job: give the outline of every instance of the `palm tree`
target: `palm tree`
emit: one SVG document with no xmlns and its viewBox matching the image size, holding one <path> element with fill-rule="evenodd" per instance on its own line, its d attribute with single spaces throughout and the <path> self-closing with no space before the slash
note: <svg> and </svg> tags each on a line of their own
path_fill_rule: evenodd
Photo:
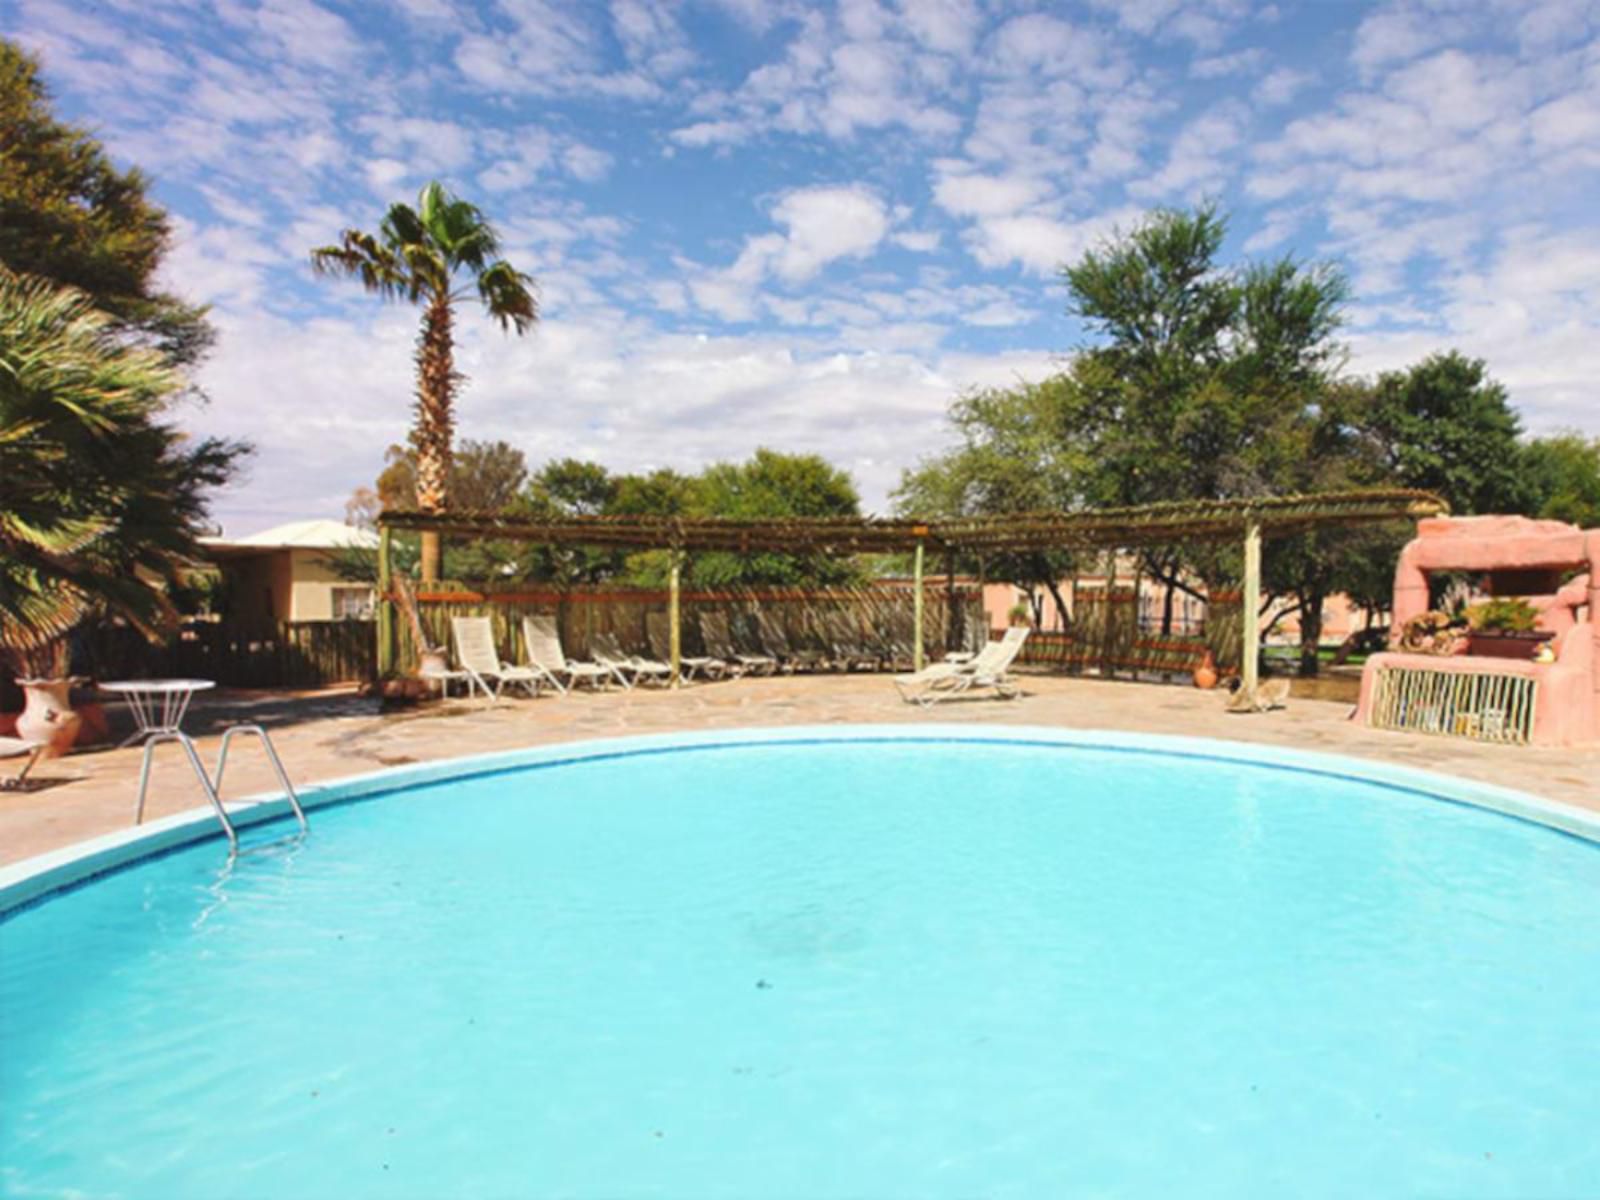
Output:
<svg viewBox="0 0 1600 1200">
<path fill-rule="evenodd" d="M 441 513 L 447 506 L 452 449 L 453 397 L 463 377 L 453 369 L 453 305 L 469 294 L 467 287 L 453 288 L 456 273 L 464 269 L 490 317 L 523 335 L 539 318 L 532 279 L 498 257 L 500 241 L 480 209 L 460 199 L 435 180 L 421 188 L 416 209 L 400 202 L 389 207 L 376 235 L 353 229 L 344 230 L 339 244 L 312 251 L 312 266 L 318 273 L 357 278 L 369 292 L 422 304 L 424 313 L 416 350 L 417 377 L 416 422 L 411 436 L 416 453 L 416 497 L 419 510 Z M 423 534 L 421 573 L 425 581 L 437 580 L 441 563 L 438 533 Z"/>
<path fill-rule="evenodd" d="M 97 310 L 85 293 L 0 269 L 0 659 L 11 668 L 59 674 L 64 635 L 89 612 L 110 612 L 155 637 L 175 618 L 169 589 L 201 554 L 196 538 L 206 513 L 205 492 L 227 480 L 245 447 L 209 439 L 194 440 L 157 419 L 185 381 L 155 351 L 128 346 L 111 316 Z"/>
</svg>

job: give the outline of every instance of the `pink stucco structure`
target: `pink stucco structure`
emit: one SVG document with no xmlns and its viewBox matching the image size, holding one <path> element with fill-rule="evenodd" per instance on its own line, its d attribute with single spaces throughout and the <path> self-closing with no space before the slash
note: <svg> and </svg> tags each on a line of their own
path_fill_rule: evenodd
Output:
<svg viewBox="0 0 1600 1200">
<path fill-rule="evenodd" d="M 1600 609 L 1600 529 L 1586 531 L 1562 522 L 1507 516 L 1426 519 L 1419 523 L 1418 536 L 1404 548 L 1396 568 L 1392 615 L 1393 637 L 1397 637 L 1407 621 L 1428 610 L 1428 574 L 1437 571 L 1482 572 L 1491 578 L 1496 595 L 1520 595 L 1539 609 L 1538 627 L 1555 632 L 1555 663 L 1462 656 L 1446 657 L 1390 652 L 1372 656 L 1364 670 L 1357 719 L 1369 722 L 1377 673 L 1388 665 L 1441 672 L 1514 674 L 1539 680 L 1531 740 L 1536 744 L 1567 745 L 1600 740 L 1600 636 L 1594 620 Z M 1574 570 L 1581 572 L 1563 585 L 1558 576 Z"/>
</svg>

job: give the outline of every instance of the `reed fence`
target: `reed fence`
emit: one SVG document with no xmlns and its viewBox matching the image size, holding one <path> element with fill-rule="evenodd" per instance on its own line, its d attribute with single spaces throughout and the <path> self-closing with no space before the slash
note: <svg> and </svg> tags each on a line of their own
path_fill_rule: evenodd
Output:
<svg viewBox="0 0 1600 1200">
<path fill-rule="evenodd" d="M 842 647 L 888 663 L 905 663 L 914 641 L 914 587 L 881 584 L 825 589 L 748 588 L 711 591 L 685 590 L 680 597 L 683 654 L 706 654 L 698 618 L 712 613 L 727 615 L 736 643 L 758 651 L 765 643 L 760 620 L 775 624 L 793 649 L 829 652 Z M 499 651 L 507 663 L 522 660 L 521 619 L 534 614 L 554 616 L 568 658 L 590 659 L 595 634 L 610 634 L 627 652 L 653 657 L 646 617 L 667 612 L 668 594 L 665 590 L 589 588 L 486 591 L 462 589 L 423 591 L 417 595 L 419 621 L 431 647 L 450 647 L 450 618 L 465 615 L 489 615 Z M 950 649 L 973 648 L 988 637 L 980 590 L 970 585 L 956 588 L 953 609 L 946 587 L 924 588 L 924 655 L 934 660 Z M 408 620 L 397 620 L 397 667 L 403 674 L 417 668 L 419 655 Z"/>
</svg>

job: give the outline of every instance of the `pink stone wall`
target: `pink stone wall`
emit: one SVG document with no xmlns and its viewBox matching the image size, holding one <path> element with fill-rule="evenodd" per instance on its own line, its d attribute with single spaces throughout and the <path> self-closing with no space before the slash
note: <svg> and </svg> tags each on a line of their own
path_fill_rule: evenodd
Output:
<svg viewBox="0 0 1600 1200">
<path fill-rule="evenodd" d="M 1389 664 L 1451 673 L 1506 671 L 1539 679 L 1532 740 L 1539 744 L 1564 745 L 1600 740 L 1600 625 L 1600 530 L 1585 531 L 1567 523 L 1506 516 L 1425 519 L 1418 524 L 1418 536 L 1405 547 L 1396 566 L 1391 635 L 1397 639 L 1406 621 L 1428 610 L 1428 572 L 1555 569 L 1584 571 L 1552 594 L 1523 597 L 1540 610 L 1539 626 L 1556 632 L 1554 664 L 1476 658 L 1389 654 L 1372 656 L 1364 669 L 1357 719 L 1368 724 L 1376 672 Z"/>
</svg>

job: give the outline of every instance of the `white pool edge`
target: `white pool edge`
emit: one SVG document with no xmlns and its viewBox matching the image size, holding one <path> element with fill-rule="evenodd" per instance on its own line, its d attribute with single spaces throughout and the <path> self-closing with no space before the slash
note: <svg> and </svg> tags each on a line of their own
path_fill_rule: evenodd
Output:
<svg viewBox="0 0 1600 1200">
<path fill-rule="evenodd" d="M 1072 747 L 1159 753 L 1330 775 L 1476 807 L 1600 843 L 1600 814 L 1497 785 L 1374 760 L 1219 739 L 1037 726 L 981 726 L 941 723 L 924 725 L 817 725 L 750 728 L 583 740 L 392 767 L 303 786 L 297 793 L 308 815 L 319 808 L 382 793 L 467 776 L 556 763 L 684 749 L 797 742 L 903 741 L 1024 742 Z M 192 842 L 221 837 L 220 826 L 209 807 L 199 807 L 139 826 L 114 832 L 0 868 L 0 916 L 98 875 Z M 228 813 L 240 831 L 288 815 L 289 808 L 281 793 L 271 791 L 227 803 Z"/>
</svg>

